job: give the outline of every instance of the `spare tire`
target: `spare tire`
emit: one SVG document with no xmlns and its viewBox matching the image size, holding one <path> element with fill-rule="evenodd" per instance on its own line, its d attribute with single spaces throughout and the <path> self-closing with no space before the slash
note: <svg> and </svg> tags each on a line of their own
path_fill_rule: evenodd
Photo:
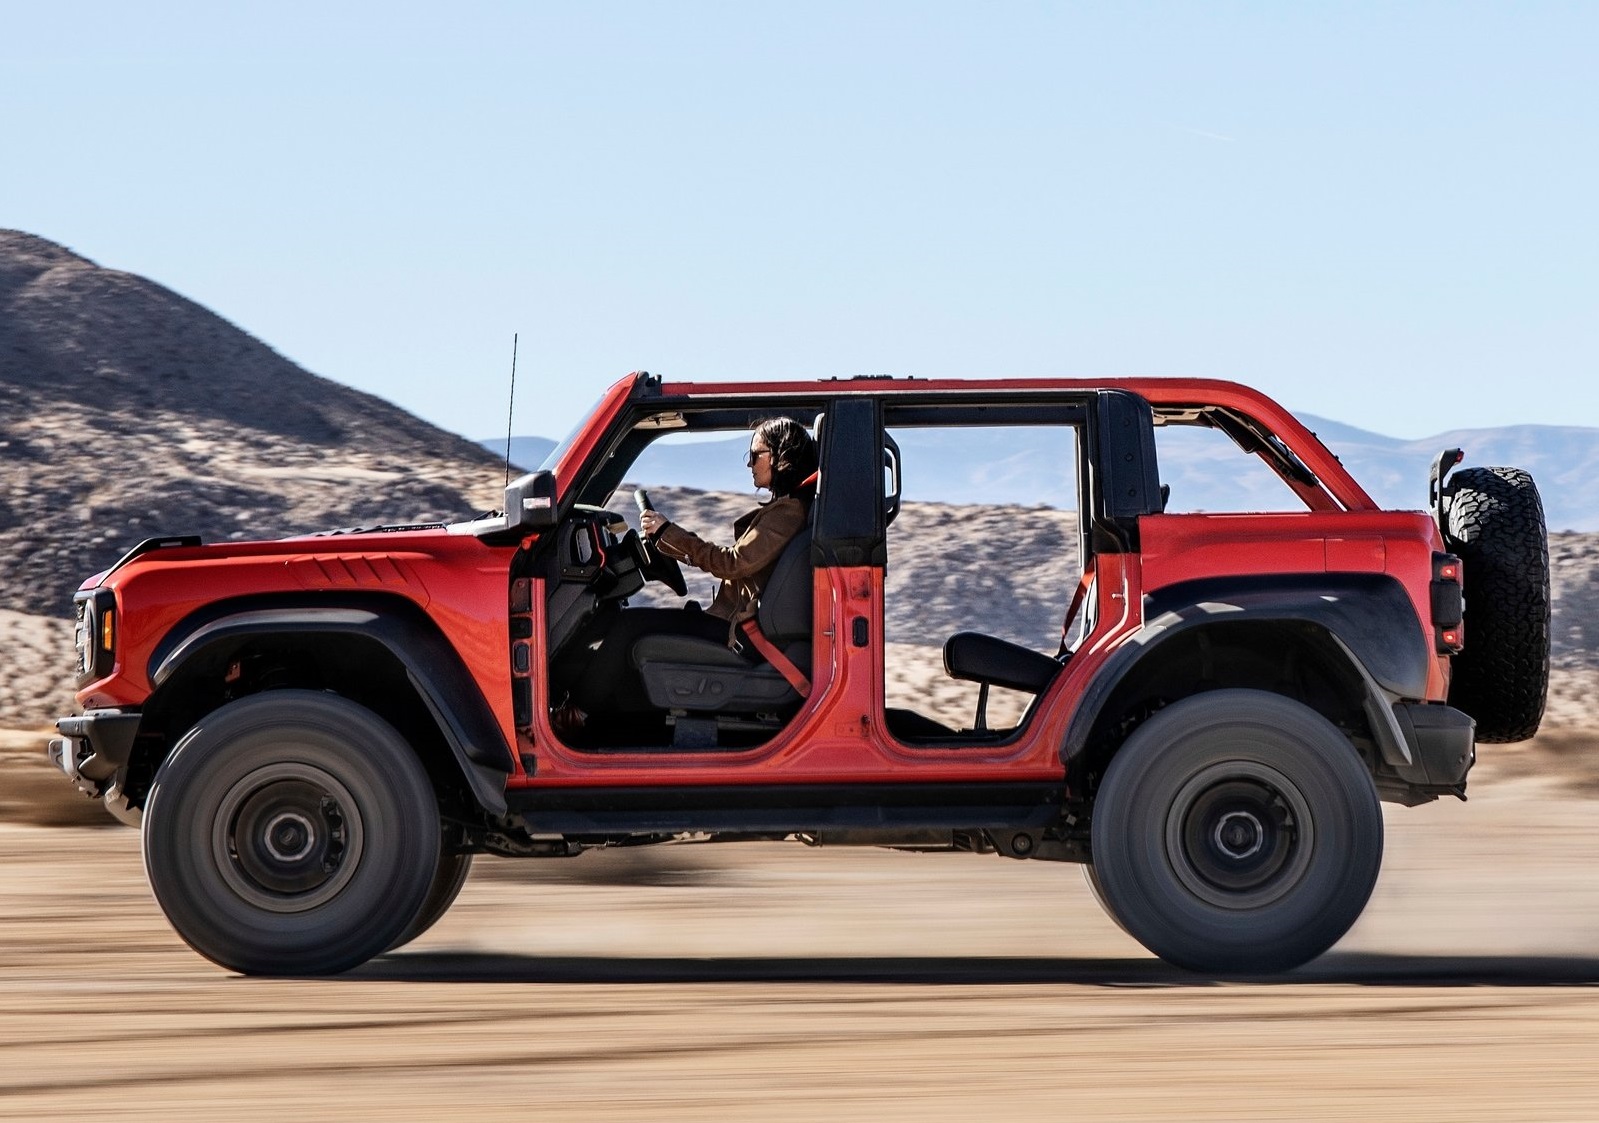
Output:
<svg viewBox="0 0 1599 1123">
<path fill-rule="evenodd" d="M 1474 467 L 1453 472 L 1443 488 L 1443 535 L 1449 550 L 1463 560 L 1465 593 L 1464 650 L 1454 657 L 1448 703 L 1475 718 L 1478 742 L 1499 743 L 1527 740 L 1537 731 L 1545 708 L 1549 669 L 1551 602 L 1546 526 L 1541 499 L 1532 477 L 1520 468 Z"/>
</svg>

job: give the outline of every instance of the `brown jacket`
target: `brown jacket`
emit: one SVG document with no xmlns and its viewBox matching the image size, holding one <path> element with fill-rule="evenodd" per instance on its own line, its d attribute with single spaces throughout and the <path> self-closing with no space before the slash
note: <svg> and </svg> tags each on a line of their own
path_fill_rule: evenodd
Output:
<svg viewBox="0 0 1599 1123">
<path fill-rule="evenodd" d="M 670 522 L 658 533 L 654 544 L 664 552 L 722 580 L 708 613 L 730 620 L 730 640 L 738 623 L 755 616 L 759 595 L 773 571 L 784 548 L 805 525 L 808 513 L 805 502 L 788 495 L 746 512 L 734 522 L 735 543 L 730 547 L 717 546 Z"/>
</svg>

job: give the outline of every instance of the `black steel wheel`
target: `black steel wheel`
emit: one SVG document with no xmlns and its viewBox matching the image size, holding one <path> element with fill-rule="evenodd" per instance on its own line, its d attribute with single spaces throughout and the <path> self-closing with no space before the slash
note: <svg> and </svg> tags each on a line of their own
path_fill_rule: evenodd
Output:
<svg viewBox="0 0 1599 1123">
<path fill-rule="evenodd" d="M 1224 690 L 1193 696 L 1161 711 L 1136 730 L 1110 764 L 1093 806 L 1091 883 L 1107 911 L 1132 936 L 1168 962 L 1201 972 L 1258 974 L 1286 970 L 1316 957 L 1342 937 L 1364 909 L 1380 869 L 1383 831 L 1380 809 L 1370 775 L 1347 739 L 1327 719 L 1292 699 L 1260 691 Z"/>
<path fill-rule="evenodd" d="M 422 913 L 440 865 L 439 814 L 431 783 L 407 742 L 370 710 L 331 694 L 284 689 L 242 699 L 205 716 L 178 744 L 156 773 L 142 823 L 145 869 L 158 902 L 180 936 L 203 956 L 229 969 L 251 974 L 324 974 L 346 970 L 387 949 Z"/>
</svg>

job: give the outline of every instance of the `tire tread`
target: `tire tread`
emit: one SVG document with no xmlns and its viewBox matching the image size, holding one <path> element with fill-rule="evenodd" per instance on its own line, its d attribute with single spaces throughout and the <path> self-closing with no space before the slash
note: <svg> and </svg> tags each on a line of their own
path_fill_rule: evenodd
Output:
<svg viewBox="0 0 1599 1123">
<path fill-rule="evenodd" d="M 1455 471 L 1446 485 L 1444 541 L 1463 561 L 1465 586 L 1464 648 L 1454 659 L 1448 702 L 1477 720 L 1476 740 L 1490 744 L 1528 740 L 1539 728 L 1546 703 L 1551 632 L 1551 599 L 1547 537 L 1541 497 L 1529 472 L 1509 467 L 1474 467 Z"/>
</svg>

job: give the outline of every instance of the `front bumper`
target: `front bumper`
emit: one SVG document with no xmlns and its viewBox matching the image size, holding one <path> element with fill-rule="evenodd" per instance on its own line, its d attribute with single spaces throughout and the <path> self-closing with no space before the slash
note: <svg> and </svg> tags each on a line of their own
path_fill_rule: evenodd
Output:
<svg viewBox="0 0 1599 1123">
<path fill-rule="evenodd" d="M 61 736 L 50 739 L 46 750 L 51 763 L 58 767 L 84 794 L 101 796 L 117 786 L 117 778 L 125 774 L 142 716 L 138 711 L 103 709 L 58 719 L 55 725 Z"/>
</svg>

